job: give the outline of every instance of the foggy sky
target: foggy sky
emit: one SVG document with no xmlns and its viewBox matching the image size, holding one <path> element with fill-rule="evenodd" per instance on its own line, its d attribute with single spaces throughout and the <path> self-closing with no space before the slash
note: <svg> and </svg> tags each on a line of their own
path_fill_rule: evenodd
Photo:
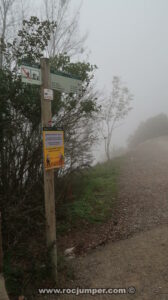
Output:
<svg viewBox="0 0 168 300">
<path fill-rule="evenodd" d="M 112 78 L 115 75 L 120 76 L 134 95 L 133 110 L 125 121 L 123 126 L 116 130 L 114 140 L 115 144 L 122 145 L 138 125 L 140 121 L 142 121 L 151 116 L 163 112 L 168 113 L 168 16 L 168 0 L 83 0 L 83 5 L 81 9 L 80 25 L 81 29 L 81 33 L 90 32 L 86 44 L 88 48 L 91 52 L 89 60 L 98 66 L 97 77 L 97 86 L 105 91 L 110 91 Z M 79 3 L 79 0 L 72 0 L 75 6 Z"/>
<path fill-rule="evenodd" d="M 134 95 L 134 99 L 132 103 L 133 109 L 124 122 L 124 125 L 117 129 L 114 134 L 113 142 L 116 146 L 125 145 L 129 135 L 134 132 L 140 122 L 152 116 L 163 112 L 168 114 L 168 16 L 168 0 L 83 0 L 80 15 L 80 23 L 79 21 L 81 35 L 88 32 L 89 34 L 85 44 L 89 53 L 90 50 L 89 61 L 98 66 L 96 78 L 98 88 L 106 93 L 110 92 L 112 79 L 113 76 L 120 76 L 123 81 Z M 79 7 L 81 0 L 71 0 L 72 11 Z M 42 0 L 32 0 L 32 6 L 39 5 Z M 101 152 L 99 147 L 97 155 Z"/>
</svg>

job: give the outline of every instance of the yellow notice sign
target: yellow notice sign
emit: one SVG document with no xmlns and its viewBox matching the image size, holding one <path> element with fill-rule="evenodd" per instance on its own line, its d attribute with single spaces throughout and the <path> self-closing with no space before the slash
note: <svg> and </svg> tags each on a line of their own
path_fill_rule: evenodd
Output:
<svg viewBox="0 0 168 300">
<path fill-rule="evenodd" d="M 46 170 L 48 170 L 56 168 L 60 168 L 64 166 L 64 133 L 62 130 L 58 130 L 51 128 L 44 128 L 43 131 L 43 139 L 44 159 L 44 165 Z"/>
</svg>

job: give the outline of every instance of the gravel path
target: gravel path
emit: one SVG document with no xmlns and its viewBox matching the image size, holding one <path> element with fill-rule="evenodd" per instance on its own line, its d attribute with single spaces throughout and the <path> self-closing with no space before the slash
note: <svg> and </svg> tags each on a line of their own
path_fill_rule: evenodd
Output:
<svg viewBox="0 0 168 300">
<path fill-rule="evenodd" d="M 163 224 L 168 224 L 168 137 L 147 141 L 136 149 L 128 154 L 124 163 L 120 183 L 120 192 L 119 196 L 121 205 L 120 208 L 121 215 L 119 221 L 119 227 L 121 235 L 125 234 L 130 235 L 138 231 L 143 231 L 152 228 L 155 226 Z"/>
<path fill-rule="evenodd" d="M 125 295 L 95 296 L 94 299 L 115 299 L 164 300 L 168 299 L 168 137 L 163 137 L 157 139 L 148 141 L 126 155 L 121 171 L 119 201 L 120 201 L 117 224 L 115 227 L 109 225 L 108 236 L 109 242 L 103 246 L 89 252 L 84 257 L 80 257 L 73 260 L 73 266 L 75 270 L 76 279 L 71 286 L 79 286 L 89 288 L 121 288 L 133 286 L 137 289 L 134 295 L 127 294 Z M 93 296 L 79 296 L 80 299 L 93 299 Z M 64 296 L 59 299 L 76 299 L 75 297 L 69 296 Z"/>
</svg>

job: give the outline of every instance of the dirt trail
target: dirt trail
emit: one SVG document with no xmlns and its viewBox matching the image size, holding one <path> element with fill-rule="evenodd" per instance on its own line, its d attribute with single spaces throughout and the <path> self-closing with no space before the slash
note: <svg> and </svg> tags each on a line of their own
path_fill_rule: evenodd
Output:
<svg viewBox="0 0 168 300">
<path fill-rule="evenodd" d="M 119 202 L 120 200 L 120 213 L 118 217 L 118 223 L 115 229 L 115 236 L 121 240 L 114 242 L 110 241 L 106 245 L 93 250 L 84 257 L 74 259 L 73 263 L 77 280 L 72 284 L 75 286 L 98 288 L 113 288 L 134 286 L 137 292 L 133 295 L 94 296 L 94 299 L 127 299 L 164 300 L 168 299 L 168 137 L 164 137 L 146 142 L 133 151 L 126 155 L 121 172 Z M 85 296 L 77 297 L 80 299 L 93 299 L 93 296 Z M 59 299 L 76 299 L 75 297 L 69 296 L 64 297 Z M 110 235 L 114 236 L 114 230 Z"/>
</svg>

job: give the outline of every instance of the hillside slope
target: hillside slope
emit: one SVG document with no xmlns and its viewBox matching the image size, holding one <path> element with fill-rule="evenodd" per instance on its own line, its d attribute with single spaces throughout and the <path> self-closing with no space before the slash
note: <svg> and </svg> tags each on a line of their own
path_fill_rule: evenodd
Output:
<svg viewBox="0 0 168 300">
<path fill-rule="evenodd" d="M 147 141 L 126 155 L 123 164 L 120 177 L 119 204 L 120 208 L 118 216 L 118 223 L 115 227 L 115 236 L 119 241 L 115 242 L 111 242 L 92 251 L 84 257 L 77 258 L 73 262 L 76 278 L 72 286 L 113 288 L 135 286 L 136 290 L 136 295 L 118 295 L 117 299 L 142 299 L 150 300 L 155 299 L 167 299 L 168 295 L 168 278 L 167 274 L 168 256 L 168 158 L 168 137 L 163 137 Z M 116 299 L 116 294 L 113 296 L 102 296 L 98 299 Z M 92 299 L 92 296 L 81 296 L 80 299 Z M 65 296 L 60 299 L 73 299 L 72 296 Z M 110 235 L 114 237 L 114 228 Z"/>
</svg>

